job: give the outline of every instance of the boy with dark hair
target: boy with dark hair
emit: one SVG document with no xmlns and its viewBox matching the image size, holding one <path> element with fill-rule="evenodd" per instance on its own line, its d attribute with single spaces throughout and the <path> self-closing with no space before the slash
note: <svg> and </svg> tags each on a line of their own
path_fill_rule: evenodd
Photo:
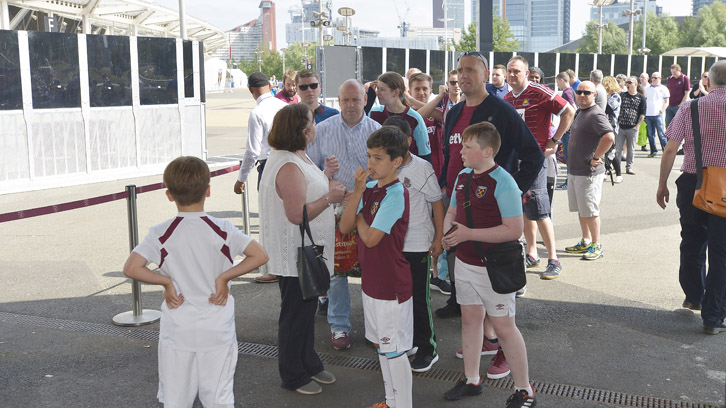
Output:
<svg viewBox="0 0 726 408">
<path fill-rule="evenodd" d="M 409 220 L 409 198 L 407 190 L 398 179 L 397 171 L 402 164 L 408 150 L 408 137 L 396 127 L 385 126 L 371 134 L 367 141 L 368 170 L 359 167 L 355 175 L 355 186 L 350 203 L 344 210 L 339 226 L 342 233 L 350 233 L 357 226 L 359 256 L 362 273 L 361 280 L 366 338 L 374 344 L 377 350 L 385 389 L 385 402 L 373 406 L 380 407 L 412 408 L 412 380 L 411 367 L 405 352 L 412 348 L 413 326 L 412 281 L 409 263 L 403 255 L 403 248 Z M 368 177 L 374 180 L 366 184 Z"/>
<path fill-rule="evenodd" d="M 536 403 L 533 390 L 529 382 L 527 356 L 524 340 L 515 323 L 515 293 L 501 294 L 494 291 L 484 262 L 478 254 L 473 241 L 479 241 L 485 250 L 494 244 L 516 240 L 520 237 L 523 226 L 521 192 L 512 176 L 494 162 L 494 158 L 499 150 L 501 139 L 495 126 L 488 122 L 480 122 L 466 128 L 463 133 L 461 154 L 465 168 L 461 171 L 452 187 L 451 203 L 444 222 L 447 233 L 443 239 L 443 245 L 446 250 L 456 246 L 456 271 L 457 301 L 461 305 L 462 319 L 462 340 L 465 377 L 458 381 L 455 386 L 444 394 L 446 400 L 458 400 L 463 396 L 480 394 L 483 390 L 479 370 L 484 318 L 486 314 L 498 336 L 501 348 L 506 355 L 515 385 L 515 392 L 507 401 L 507 408 L 535 407 Z M 467 221 L 467 207 L 470 207 L 472 228 Z"/>
<path fill-rule="evenodd" d="M 408 190 L 410 206 L 409 226 L 405 238 L 403 254 L 409 263 L 412 280 L 414 347 L 411 351 L 415 356 L 411 364 L 412 372 L 427 372 L 439 359 L 430 306 L 429 256 L 434 259 L 443 253 L 442 245 L 444 210 L 443 197 L 432 165 L 408 151 L 398 171 L 398 178 Z M 406 135 L 407 122 L 399 117 L 391 117 L 384 122 L 384 126 L 398 126 Z M 410 136 L 407 142 L 411 143 Z"/>
<path fill-rule="evenodd" d="M 166 193 L 169 200 L 175 202 L 179 213 L 175 218 L 153 227 L 143 242 L 134 249 L 124 265 L 124 274 L 130 278 L 164 287 L 158 349 L 159 386 L 157 399 L 167 407 L 191 406 L 197 396 L 205 407 L 234 407 L 233 385 L 238 353 L 235 324 L 234 300 L 230 293 L 230 281 L 255 269 L 267 262 L 267 254 L 260 245 L 228 221 L 208 216 L 204 211 L 204 201 L 210 194 L 210 173 L 206 163 L 196 157 L 186 156 L 175 159 L 166 167 L 163 178 L 168 189 Z M 236 255 L 245 255 L 244 260 L 235 266 L 233 260 Z M 147 266 L 152 263 L 158 266 L 159 273 L 152 272 Z"/>
</svg>

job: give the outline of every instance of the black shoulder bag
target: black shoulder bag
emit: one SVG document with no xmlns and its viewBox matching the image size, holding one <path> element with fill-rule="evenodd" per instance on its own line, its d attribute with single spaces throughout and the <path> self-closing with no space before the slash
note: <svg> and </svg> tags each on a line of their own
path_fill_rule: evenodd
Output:
<svg viewBox="0 0 726 408">
<path fill-rule="evenodd" d="M 302 245 L 298 249 L 298 260 L 297 264 L 299 281 L 303 299 L 308 300 L 316 299 L 319 296 L 326 294 L 330 286 L 330 275 L 323 255 L 324 247 L 314 243 L 311 232 L 307 215 L 306 206 L 303 206 L 303 222 L 300 226 L 300 230 L 302 238 Z M 305 245 L 305 237 L 306 231 L 312 245 Z"/>
<path fill-rule="evenodd" d="M 485 251 L 481 242 L 477 241 L 472 241 L 478 255 L 485 264 L 494 291 L 501 294 L 506 294 L 515 292 L 526 285 L 526 277 L 524 255 L 524 247 L 519 240 L 495 244 L 491 246 Z M 464 188 L 465 200 L 463 204 L 465 211 L 467 226 L 469 228 L 474 228 L 473 216 L 471 212 L 470 191 L 471 182 L 473 177 L 473 171 L 468 174 Z"/>
</svg>

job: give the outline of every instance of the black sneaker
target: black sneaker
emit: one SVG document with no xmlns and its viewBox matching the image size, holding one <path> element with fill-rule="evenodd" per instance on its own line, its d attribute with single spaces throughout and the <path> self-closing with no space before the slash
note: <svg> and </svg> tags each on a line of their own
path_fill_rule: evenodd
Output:
<svg viewBox="0 0 726 408">
<path fill-rule="evenodd" d="M 319 299 L 318 304 L 317 311 L 317 315 L 323 316 L 327 316 L 328 308 L 329 301 L 327 299 L 325 302 L 321 302 Z"/>
<path fill-rule="evenodd" d="M 430 280 L 430 289 L 439 291 L 443 294 L 446 295 L 450 295 L 451 293 L 451 287 L 449 283 L 444 280 L 437 278 L 433 278 L 433 276 Z"/>
<path fill-rule="evenodd" d="M 691 302 L 686 299 L 683 303 L 682 306 L 684 308 L 696 311 L 700 311 L 701 309 L 701 305 L 696 303 L 693 303 Z"/>
<path fill-rule="evenodd" d="M 444 398 L 447 400 L 459 400 L 463 396 L 471 396 L 481 394 L 483 391 L 483 385 L 481 379 L 479 384 L 469 384 L 466 382 L 466 378 L 462 378 L 457 382 L 455 386 L 444 394 Z"/>
<path fill-rule="evenodd" d="M 461 316 L 461 310 L 459 305 L 446 304 L 446 306 L 440 308 L 435 311 L 436 316 L 440 318 L 448 318 Z"/>
<path fill-rule="evenodd" d="M 531 408 L 537 406 L 536 398 L 532 395 L 527 395 L 527 392 L 524 390 L 518 390 L 508 398 L 506 408 Z"/>
<path fill-rule="evenodd" d="M 562 268 L 560 262 L 557 260 L 549 259 L 548 263 L 544 273 L 539 277 L 544 280 L 551 280 L 557 278 L 561 272 Z"/>
<path fill-rule="evenodd" d="M 425 372 L 429 371 L 432 367 L 439 359 L 438 354 L 432 356 L 430 355 L 423 355 L 423 353 L 417 353 L 410 365 L 413 372 Z"/>
<path fill-rule="evenodd" d="M 725 319 L 720 322 L 719 322 L 714 325 L 706 324 L 704 321 L 703 328 L 703 333 L 708 334 L 716 335 L 722 332 L 726 332 L 726 319 Z"/>
</svg>

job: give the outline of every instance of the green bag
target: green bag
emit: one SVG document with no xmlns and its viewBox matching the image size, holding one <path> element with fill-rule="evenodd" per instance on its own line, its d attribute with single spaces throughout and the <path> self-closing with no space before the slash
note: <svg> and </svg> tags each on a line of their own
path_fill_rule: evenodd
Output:
<svg viewBox="0 0 726 408">
<path fill-rule="evenodd" d="M 646 146 L 647 142 L 647 131 L 646 127 L 647 127 L 645 122 L 646 121 L 642 122 L 640 127 L 639 130 L 637 142 L 637 145 L 642 146 Z"/>
</svg>

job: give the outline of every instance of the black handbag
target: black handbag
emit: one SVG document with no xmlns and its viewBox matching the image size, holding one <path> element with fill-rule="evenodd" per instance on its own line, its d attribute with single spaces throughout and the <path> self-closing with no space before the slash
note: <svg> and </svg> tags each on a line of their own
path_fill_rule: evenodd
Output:
<svg viewBox="0 0 726 408">
<path fill-rule="evenodd" d="M 326 294 L 330 287 L 330 276 L 329 271 L 325 262 L 326 260 L 323 256 L 324 247 L 314 243 L 310 229 L 306 208 L 306 206 L 303 206 L 303 222 L 300 226 L 300 230 L 302 238 L 302 246 L 298 248 L 298 259 L 297 264 L 299 281 L 303 299 L 306 300 L 311 300 Z M 305 236 L 306 232 L 310 241 L 311 245 L 305 245 Z"/>
<path fill-rule="evenodd" d="M 478 255 L 485 264 L 494 291 L 501 294 L 508 294 L 517 291 L 526 285 L 525 258 L 524 247 L 520 241 L 514 241 L 499 243 L 492 245 L 485 251 L 480 241 L 472 241 Z M 469 228 L 474 228 L 473 216 L 471 212 L 470 193 L 470 186 L 473 175 L 473 171 L 468 174 L 464 188 L 465 200 L 463 204 L 465 211 L 467 226 Z"/>
</svg>

